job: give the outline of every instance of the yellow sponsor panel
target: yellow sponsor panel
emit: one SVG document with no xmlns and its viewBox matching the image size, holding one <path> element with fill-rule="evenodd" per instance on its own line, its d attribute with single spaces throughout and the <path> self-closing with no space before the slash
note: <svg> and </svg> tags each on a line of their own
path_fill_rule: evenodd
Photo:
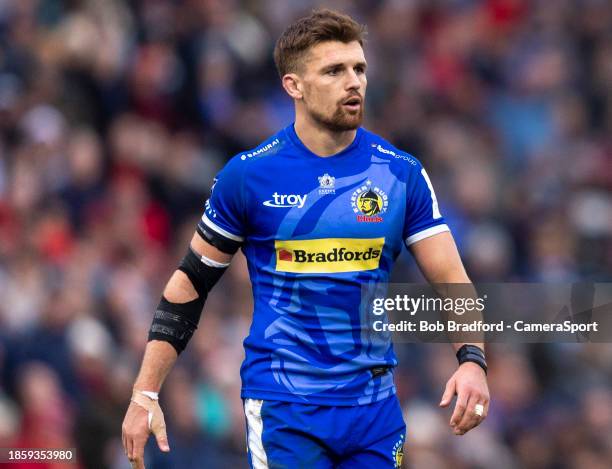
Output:
<svg viewBox="0 0 612 469">
<path fill-rule="evenodd" d="M 275 240 L 276 260 L 276 270 L 281 272 L 304 273 L 335 273 L 374 270 L 378 268 L 382 254 L 385 238 L 333 238 L 302 240 Z"/>
</svg>

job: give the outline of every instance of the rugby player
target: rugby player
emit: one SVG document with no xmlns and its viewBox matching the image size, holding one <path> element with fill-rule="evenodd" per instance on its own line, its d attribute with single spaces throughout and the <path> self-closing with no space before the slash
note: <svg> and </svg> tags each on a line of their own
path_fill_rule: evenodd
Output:
<svg viewBox="0 0 612 469">
<path fill-rule="evenodd" d="M 405 244 L 430 283 L 470 283 L 451 235 L 438 206 L 433 187 L 419 160 L 362 127 L 367 82 L 367 67 L 363 46 L 365 28 L 346 15 L 320 9 L 288 26 L 279 39 L 273 52 L 283 87 L 295 103 L 295 121 L 254 149 L 234 156 L 218 175 L 187 253 L 166 285 L 150 329 L 148 343 L 122 428 L 124 449 L 134 467 L 144 467 L 143 448 L 150 433 L 154 433 L 161 451 L 170 451 L 157 395 L 170 369 L 196 329 L 206 296 L 228 266 L 233 254 L 241 247 L 246 257 L 254 296 L 253 322 L 244 344 L 246 356 L 241 369 L 243 403 L 247 425 L 248 461 L 252 468 L 391 468 L 400 466 L 406 429 L 393 380 L 393 370 L 397 363 L 389 338 L 372 334 L 370 312 L 360 306 L 363 286 L 372 289 L 388 281 L 391 267 Z M 487 415 L 489 400 L 483 344 L 454 343 L 459 365 L 448 381 L 439 405 L 446 406 L 457 396 L 449 426 L 460 436 L 479 424 Z"/>
</svg>

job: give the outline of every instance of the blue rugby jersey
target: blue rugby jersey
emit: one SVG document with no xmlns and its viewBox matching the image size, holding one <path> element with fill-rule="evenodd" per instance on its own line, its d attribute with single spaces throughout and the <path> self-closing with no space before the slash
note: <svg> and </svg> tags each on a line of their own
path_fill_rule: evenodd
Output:
<svg viewBox="0 0 612 469">
<path fill-rule="evenodd" d="M 253 319 L 249 334 L 244 341 L 246 357 L 241 368 L 242 398 L 269 399 L 325 405 L 351 405 L 375 402 L 396 393 L 391 372 L 373 378 L 370 369 L 379 366 L 395 366 L 397 362 L 389 336 L 372 332 L 371 324 L 376 318 L 362 303 L 362 290 L 373 292 L 388 281 L 391 269 L 402 247 L 449 229 L 441 215 L 429 177 L 418 160 L 365 129 L 359 128 L 351 145 L 334 156 L 319 157 L 303 145 L 291 124 L 250 152 L 240 153 L 231 159 L 216 178 L 199 227 L 226 242 L 240 243 L 247 260 L 254 298 Z"/>
</svg>

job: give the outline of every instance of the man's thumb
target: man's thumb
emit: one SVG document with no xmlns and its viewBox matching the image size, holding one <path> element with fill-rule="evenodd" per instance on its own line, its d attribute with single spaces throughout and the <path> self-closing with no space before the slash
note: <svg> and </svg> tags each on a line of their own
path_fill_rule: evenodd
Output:
<svg viewBox="0 0 612 469">
<path fill-rule="evenodd" d="M 447 382 L 444 393 L 441 400 L 439 404 L 440 407 L 445 407 L 449 405 L 455 393 L 455 381 L 452 379 Z"/>
<path fill-rule="evenodd" d="M 168 452 L 170 451 L 167 435 L 165 431 L 166 430 L 160 430 L 155 436 L 158 446 L 159 447 L 161 451 Z"/>
</svg>

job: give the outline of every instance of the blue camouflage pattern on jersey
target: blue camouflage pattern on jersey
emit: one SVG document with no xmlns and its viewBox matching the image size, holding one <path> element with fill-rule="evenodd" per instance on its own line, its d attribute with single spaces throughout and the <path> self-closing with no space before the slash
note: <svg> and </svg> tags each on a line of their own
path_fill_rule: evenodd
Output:
<svg viewBox="0 0 612 469">
<path fill-rule="evenodd" d="M 235 155 L 218 175 L 200 223 L 217 235 L 242 243 L 253 288 L 254 308 L 252 325 L 244 343 L 246 357 L 241 368 L 243 398 L 270 399 L 326 405 L 355 405 L 379 401 L 395 393 L 392 372 L 373 377 L 369 370 L 378 366 L 394 367 L 397 363 L 389 335 L 373 332 L 371 325 L 376 318 L 363 300 L 382 292 L 401 247 L 448 229 L 440 212 L 427 174 L 416 158 L 397 149 L 380 137 L 362 128 L 358 129 L 351 145 L 336 155 L 319 157 L 306 148 L 290 125 L 251 151 Z"/>
</svg>

